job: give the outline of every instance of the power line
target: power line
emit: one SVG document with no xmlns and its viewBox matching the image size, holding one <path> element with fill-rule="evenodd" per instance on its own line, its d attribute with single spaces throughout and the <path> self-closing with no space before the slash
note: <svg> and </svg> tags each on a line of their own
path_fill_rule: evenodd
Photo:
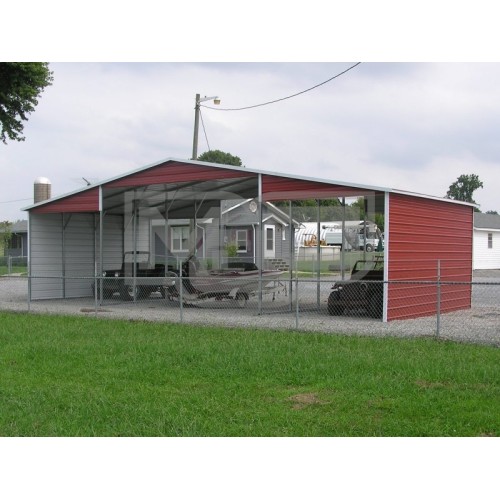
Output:
<svg viewBox="0 0 500 500">
<path fill-rule="evenodd" d="M 31 200 L 33 198 L 29 198 L 25 199 L 22 199 L 6 201 L 0 201 L 0 204 L 9 203 L 13 203 L 18 202 Z"/>
<path fill-rule="evenodd" d="M 208 148 L 209 152 L 211 150 L 210 147 L 208 140 L 208 139 L 204 123 L 202 114 L 200 108 L 199 112 L 201 120 L 201 122 L 205 138 L 207 143 Z"/>
<path fill-rule="evenodd" d="M 292 98 L 310 91 L 319 87 L 337 78 L 351 70 L 357 66 L 361 64 L 361 62 L 359 62 L 330 78 L 327 80 L 312 87 L 302 91 L 289 96 L 259 104 L 245 107 L 237 108 L 223 108 L 200 105 L 206 108 L 221 111 L 236 111 L 245 110 L 268 105 Z"/>
</svg>

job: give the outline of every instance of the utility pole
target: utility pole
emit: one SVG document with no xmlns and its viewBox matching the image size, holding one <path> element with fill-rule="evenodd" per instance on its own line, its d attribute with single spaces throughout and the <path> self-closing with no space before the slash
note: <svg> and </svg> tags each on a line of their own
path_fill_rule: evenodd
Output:
<svg viewBox="0 0 500 500">
<path fill-rule="evenodd" d="M 201 102 L 204 102 L 209 100 L 213 100 L 214 104 L 218 105 L 220 104 L 220 100 L 218 96 L 200 98 L 200 94 L 196 94 L 195 99 L 195 113 L 194 132 L 193 137 L 192 160 L 196 160 L 198 155 L 198 138 L 199 124 L 200 106 Z"/>
</svg>

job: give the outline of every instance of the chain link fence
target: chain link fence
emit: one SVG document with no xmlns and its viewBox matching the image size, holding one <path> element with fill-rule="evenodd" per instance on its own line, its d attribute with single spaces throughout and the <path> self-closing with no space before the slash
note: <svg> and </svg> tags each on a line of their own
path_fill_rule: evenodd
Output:
<svg viewBox="0 0 500 500">
<path fill-rule="evenodd" d="M 159 278 L 114 278 L 42 276 L 0 276 L 0 310 L 55 314 L 72 314 L 133 320 L 179 322 L 203 325 L 220 325 L 232 328 L 242 327 L 299 330 L 313 332 L 385 336 L 416 337 L 425 336 L 500 345 L 500 272 L 483 272 L 474 276 L 472 283 L 426 282 L 377 282 L 358 280 L 354 288 L 331 276 L 321 279 L 269 276 L 244 283 L 230 276 L 220 277 L 186 278 L 172 274 Z M 434 312 L 418 318 L 382 322 L 383 291 L 386 286 L 393 286 L 393 297 L 397 297 L 399 287 L 424 287 Z M 441 299 L 451 294 L 442 292 L 444 287 L 460 292 L 465 286 L 472 291 L 470 307 L 445 313 Z"/>
<path fill-rule="evenodd" d="M 27 272 L 27 257 L 7 255 L 7 256 L 0 257 L 0 276 L 5 275 L 19 274 Z"/>
</svg>

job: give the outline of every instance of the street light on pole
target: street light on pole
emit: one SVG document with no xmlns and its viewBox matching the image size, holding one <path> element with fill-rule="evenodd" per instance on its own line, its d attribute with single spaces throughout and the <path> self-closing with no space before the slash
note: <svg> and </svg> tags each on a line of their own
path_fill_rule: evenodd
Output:
<svg viewBox="0 0 500 500">
<path fill-rule="evenodd" d="M 196 94 L 195 101 L 195 115 L 194 130 L 193 141 L 192 160 L 196 160 L 198 155 L 197 153 L 198 145 L 199 116 L 200 114 L 200 104 L 205 101 L 212 100 L 216 105 L 220 104 L 220 99 L 218 96 L 206 97 L 200 98 L 200 94 Z"/>
</svg>

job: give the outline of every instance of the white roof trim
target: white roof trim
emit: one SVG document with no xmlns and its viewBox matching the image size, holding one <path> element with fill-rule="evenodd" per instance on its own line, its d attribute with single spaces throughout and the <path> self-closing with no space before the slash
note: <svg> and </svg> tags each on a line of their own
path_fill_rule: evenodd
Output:
<svg viewBox="0 0 500 500">
<path fill-rule="evenodd" d="M 492 228 L 478 227 L 474 226 L 474 230 L 476 231 L 491 232 L 500 232 L 500 228 Z"/>
<path fill-rule="evenodd" d="M 246 204 L 250 202 L 253 198 L 248 199 L 244 200 L 243 201 L 227 209 L 222 211 L 222 214 L 226 214 L 237 208 L 241 207 Z"/>
<path fill-rule="evenodd" d="M 285 227 L 288 227 L 289 224 L 286 222 L 282 220 L 274 214 L 270 214 L 269 216 L 262 220 L 263 223 L 267 222 L 271 219 L 273 219 L 275 220 Z"/>
</svg>

